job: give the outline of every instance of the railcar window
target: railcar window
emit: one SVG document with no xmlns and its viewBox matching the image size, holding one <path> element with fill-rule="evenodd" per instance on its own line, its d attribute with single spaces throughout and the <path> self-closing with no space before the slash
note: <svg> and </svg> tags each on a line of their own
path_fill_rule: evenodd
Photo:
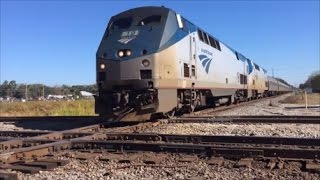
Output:
<svg viewBox="0 0 320 180">
<path fill-rule="evenodd" d="M 240 53 L 237 52 L 237 55 L 240 61 L 241 60 L 246 61 L 247 60 L 246 57 L 245 57 Z M 250 61 L 250 63 L 251 63 L 251 62 Z"/>
<path fill-rule="evenodd" d="M 219 41 L 215 40 L 216 41 L 216 45 L 218 50 L 221 51 L 221 49 Z"/>
<path fill-rule="evenodd" d="M 209 40 L 212 47 L 216 48 L 216 45 L 214 39 L 210 36 L 209 35 Z"/>
<path fill-rule="evenodd" d="M 237 60 L 238 59 L 239 60 L 238 54 L 239 53 L 235 52 Z"/>
<path fill-rule="evenodd" d="M 132 18 L 130 17 L 126 18 L 123 18 L 116 20 L 115 21 L 111 23 L 111 28 L 112 30 L 119 29 L 126 29 L 130 27 L 132 22 Z"/>
<path fill-rule="evenodd" d="M 196 31 L 198 32 L 199 39 L 204 42 L 204 39 L 203 34 L 201 30 Z"/>
<path fill-rule="evenodd" d="M 240 84 L 247 84 L 247 76 L 242 74 L 240 74 Z"/>
<path fill-rule="evenodd" d="M 254 63 L 255 69 L 258 69 L 256 70 L 260 71 L 260 69 L 258 65 Z"/>
<path fill-rule="evenodd" d="M 208 40 L 208 36 L 207 33 L 203 32 L 204 36 L 204 40 L 206 44 L 210 45 Z"/>
<path fill-rule="evenodd" d="M 138 22 L 138 26 L 151 25 L 155 24 L 159 24 L 161 21 L 162 16 L 158 15 L 151 15 L 153 16 L 149 16 L 145 18 Z"/>
<path fill-rule="evenodd" d="M 211 46 L 219 50 L 220 52 L 221 50 L 220 46 L 219 41 L 218 41 L 212 37 L 210 36 L 209 35 L 209 39 Z"/>
</svg>

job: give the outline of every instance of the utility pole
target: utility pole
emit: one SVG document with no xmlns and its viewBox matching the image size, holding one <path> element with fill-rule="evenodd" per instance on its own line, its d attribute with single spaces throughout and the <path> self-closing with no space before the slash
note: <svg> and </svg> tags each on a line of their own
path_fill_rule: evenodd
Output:
<svg viewBox="0 0 320 180">
<path fill-rule="evenodd" d="M 28 93 L 27 86 L 27 82 L 25 85 L 25 97 L 26 101 L 28 98 L 28 94 L 26 93 Z"/>
<path fill-rule="evenodd" d="M 43 84 L 42 93 L 43 99 L 45 99 L 44 86 Z"/>
</svg>

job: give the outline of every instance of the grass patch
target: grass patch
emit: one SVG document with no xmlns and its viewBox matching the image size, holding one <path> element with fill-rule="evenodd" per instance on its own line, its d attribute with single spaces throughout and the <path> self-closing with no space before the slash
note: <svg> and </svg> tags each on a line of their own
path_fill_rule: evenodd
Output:
<svg viewBox="0 0 320 180">
<path fill-rule="evenodd" d="M 305 94 L 303 93 L 299 93 L 294 95 L 289 96 L 284 99 L 279 101 L 279 103 L 288 104 L 305 104 Z M 320 93 L 310 93 L 312 94 L 307 94 L 307 101 L 308 105 L 320 105 Z"/>
<path fill-rule="evenodd" d="M 35 101 L 21 102 L 3 103 L 5 102 L 0 103 L 0 116 L 86 116 L 95 115 L 94 110 L 94 100 L 77 100 L 75 101 Z"/>
</svg>

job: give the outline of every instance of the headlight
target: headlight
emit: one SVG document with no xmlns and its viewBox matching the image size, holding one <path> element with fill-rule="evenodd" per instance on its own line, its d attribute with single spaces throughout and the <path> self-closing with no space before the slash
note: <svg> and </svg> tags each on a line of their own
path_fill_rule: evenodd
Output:
<svg viewBox="0 0 320 180">
<path fill-rule="evenodd" d="M 126 56 L 130 56 L 131 55 L 131 51 L 130 50 L 126 50 Z"/>
<path fill-rule="evenodd" d="M 119 52 L 118 50 L 118 57 L 123 57 L 124 53 L 124 52 L 120 50 Z"/>
<path fill-rule="evenodd" d="M 150 64 L 149 60 L 145 59 L 142 61 L 142 65 L 145 67 L 148 67 Z"/>
<path fill-rule="evenodd" d="M 103 70 L 104 70 L 106 66 L 104 65 L 106 64 L 101 63 L 100 65 L 100 69 Z"/>
</svg>

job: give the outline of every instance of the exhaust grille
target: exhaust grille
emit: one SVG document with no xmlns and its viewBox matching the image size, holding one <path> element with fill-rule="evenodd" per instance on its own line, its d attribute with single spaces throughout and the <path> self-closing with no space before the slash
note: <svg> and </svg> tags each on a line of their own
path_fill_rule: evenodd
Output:
<svg viewBox="0 0 320 180">
<path fill-rule="evenodd" d="M 151 79 L 152 77 L 152 71 L 150 70 L 140 70 L 140 75 L 141 79 Z"/>
<path fill-rule="evenodd" d="M 184 63 L 184 77 L 188 77 L 189 79 L 190 75 L 190 72 L 189 67 L 187 63 Z"/>
</svg>

